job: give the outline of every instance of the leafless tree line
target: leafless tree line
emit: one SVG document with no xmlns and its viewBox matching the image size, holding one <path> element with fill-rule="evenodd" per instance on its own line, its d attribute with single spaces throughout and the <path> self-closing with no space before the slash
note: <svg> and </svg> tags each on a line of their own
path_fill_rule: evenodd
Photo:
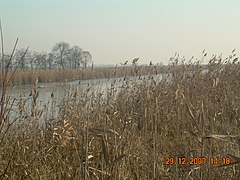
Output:
<svg viewBox="0 0 240 180">
<path fill-rule="evenodd" d="M 33 51 L 28 51 L 25 55 L 23 59 L 22 58 L 26 50 L 22 49 L 16 50 L 16 52 L 9 67 L 10 70 L 13 70 L 16 65 L 17 67 L 17 63 L 20 62 L 19 67 L 20 70 L 41 70 L 62 69 L 70 69 L 87 68 L 88 65 L 92 63 L 92 57 L 90 53 L 91 52 L 85 51 L 78 46 L 74 46 L 70 47 L 69 43 L 63 42 L 59 42 L 54 45 L 50 53 L 44 52 L 41 53 Z M 4 54 L 4 58 L 0 61 L 5 61 L 7 62 L 10 57 L 10 55 Z"/>
</svg>

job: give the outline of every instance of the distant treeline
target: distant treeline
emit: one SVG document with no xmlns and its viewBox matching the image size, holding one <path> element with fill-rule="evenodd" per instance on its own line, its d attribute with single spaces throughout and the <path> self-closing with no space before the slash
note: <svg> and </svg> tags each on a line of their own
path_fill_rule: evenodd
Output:
<svg viewBox="0 0 240 180">
<path fill-rule="evenodd" d="M 85 68 L 89 65 L 92 64 L 92 57 L 90 53 L 91 52 L 85 51 L 78 46 L 73 46 L 71 47 L 68 43 L 64 42 L 57 42 L 53 47 L 51 51 L 52 52 L 44 52 L 40 53 L 35 51 L 32 51 L 28 50 L 24 57 L 25 49 L 20 49 L 15 52 L 12 58 L 11 64 L 8 65 L 10 70 L 14 70 L 17 66 L 19 70 L 42 70 L 65 69 L 72 69 Z M 11 55 L 9 54 L 4 54 L 4 65 L 5 67 L 7 63 L 11 57 Z M 0 63 L 1 65 L 0 66 L 2 66 L 2 62 Z"/>
</svg>

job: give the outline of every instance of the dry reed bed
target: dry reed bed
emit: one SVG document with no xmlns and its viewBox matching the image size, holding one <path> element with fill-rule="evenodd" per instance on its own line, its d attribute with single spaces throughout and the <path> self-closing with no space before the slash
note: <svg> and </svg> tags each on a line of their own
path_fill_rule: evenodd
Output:
<svg viewBox="0 0 240 180">
<path fill-rule="evenodd" d="M 11 80 L 11 84 L 13 85 L 28 84 L 33 84 L 36 78 L 40 83 L 49 82 L 62 82 L 66 80 L 66 79 L 71 80 L 83 80 L 87 79 L 104 78 L 121 77 L 123 76 L 134 75 L 136 70 L 137 72 L 138 70 L 138 74 L 143 74 L 147 71 L 149 71 L 149 67 L 147 66 L 138 66 L 138 69 L 133 68 L 135 67 L 129 66 L 123 66 L 117 67 L 98 67 L 91 69 L 92 68 L 85 69 L 69 70 L 71 69 L 59 70 L 29 70 L 23 71 L 17 70 Z M 8 78 L 11 76 L 12 72 L 8 73 Z M 0 76 L 0 83 L 2 83 L 2 80 Z"/>
<path fill-rule="evenodd" d="M 32 104 L 28 117 L 22 116 L 13 124 L 6 123 L 0 135 L 0 179 L 178 179 L 239 179 L 239 166 L 237 157 L 239 153 L 240 86 L 239 81 L 240 77 L 240 65 L 231 59 L 225 62 L 220 58 L 213 57 L 207 66 L 201 66 L 199 62 L 191 63 L 180 62 L 178 58 L 173 59 L 171 67 L 163 78 L 156 80 L 150 74 L 148 79 L 138 75 L 138 81 L 130 81 L 126 78 L 121 87 L 121 91 L 117 93 L 117 83 L 113 77 L 111 86 L 105 98 L 102 93 L 93 94 L 90 88 L 84 91 L 69 88 L 68 93 L 60 105 L 59 117 L 50 115 L 56 105 L 53 94 L 51 106 L 41 110 L 37 105 L 37 95 L 33 93 Z M 165 165 L 164 157 L 231 157 L 231 161 L 236 163 L 228 166 L 220 167 L 216 165 Z M 42 110 L 50 112 L 43 117 Z M 209 71 L 203 71 L 203 67 L 207 67 Z M 154 67 L 150 67 L 151 72 L 155 71 Z M 138 66 L 132 66 L 136 70 Z M 39 121 L 42 117 L 45 121 Z M 38 85 L 34 84 L 33 89 Z"/>
</svg>

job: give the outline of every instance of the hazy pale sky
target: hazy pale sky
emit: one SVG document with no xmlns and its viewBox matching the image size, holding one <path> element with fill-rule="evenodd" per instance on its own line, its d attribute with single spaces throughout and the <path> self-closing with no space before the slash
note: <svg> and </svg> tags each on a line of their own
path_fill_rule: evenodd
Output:
<svg viewBox="0 0 240 180">
<path fill-rule="evenodd" d="M 223 56 L 228 56 L 232 50 L 236 48 L 238 53 L 240 46 L 240 0 L 140 0 L 34 0 L 0 0 L 0 17 L 2 21 L 5 51 L 10 52 L 17 37 L 19 37 L 19 43 L 18 48 L 25 48 L 29 46 L 31 50 L 41 52 L 50 52 L 53 46 L 58 42 L 63 41 L 68 42 L 71 46 L 76 45 L 92 54 L 95 64 L 114 64 L 139 57 L 141 63 L 147 63 L 150 61 L 167 63 L 169 59 L 177 51 L 181 56 L 201 58 L 201 51 L 205 48 L 209 55 L 223 53 Z"/>
</svg>

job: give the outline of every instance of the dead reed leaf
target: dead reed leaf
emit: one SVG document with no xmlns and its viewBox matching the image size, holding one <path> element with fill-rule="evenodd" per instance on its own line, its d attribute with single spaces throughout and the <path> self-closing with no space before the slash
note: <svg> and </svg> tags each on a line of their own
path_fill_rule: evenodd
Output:
<svg viewBox="0 0 240 180">
<path fill-rule="evenodd" d="M 199 131 L 199 128 L 197 123 L 196 118 L 193 114 L 190 108 L 189 107 L 189 106 L 186 102 L 186 107 L 187 105 L 188 112 L 191 117 L 192 122 L 191 120 L 193 126 Z"/>
<path fill-rule="evenodd" d="M 104 159 L 106 164 L 108 165 L 109 163 L 109 157 L 107 144 L 105 136 L 102 136 L 102 140 L 101 138 L 102 142 L 102 150 Z"/>
<path fill-rule="evenodd" d="M 113 165 L 119 161 L 120 161 L 125 157 L 127 156 L 124 154 L 121 155 L 115 159 L 113 160 L 112 165 Z"/>
<path fill-rule="evenodd" d="M 232 141 L 229 140 L 229 138 L 240 138 L 240 135 L 223 135 L 211 134 L 206 136 L 205 137 L 204 135 L 203 140 L 211 138 L 216 139 L 230 143 L 236 145 L 240 145 L 239 143 L 237 140 L 238 143 L 236 143 Z"/>
<path fill-rule="evenodd" d="M 197 134 L 190 130 L 189 129 L 189 133 L 200 143 L 202 143 L 202 138 L 197 135 Z"/>
<path fill-rule="evenodd" d="M 111 174 L 110 174 L 105 171 L 99 170 L 93 167 L 89 166 L 89 169 L 92 170 L 97 171 L 95 172 L 101 173 L 108 176 L 111 176 Z"/>
<path fill-rule="evenodd" d="M 101 128 L 89 128 L 88 131 L 89 135 L 97 136 L 101 136 L 106 133 L 113 134 L 119 136 L 119 133 L 116 131 L 112 129 L 108 128 L 109 129 Z M 79 130 L 82 134 L 85 130 L 83 128 L 80 128 Z"/>
</svg>

